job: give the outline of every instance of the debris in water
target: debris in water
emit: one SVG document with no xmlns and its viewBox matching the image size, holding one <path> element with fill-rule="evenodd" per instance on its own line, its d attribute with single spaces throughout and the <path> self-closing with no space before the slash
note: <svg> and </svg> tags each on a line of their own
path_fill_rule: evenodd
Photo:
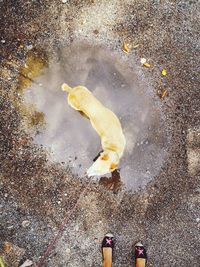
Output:
<svg viewBox="0 0 200 267">
<path fill-rule="evenodd" d="M 18 267 L 25 267 L 32 266 L 33 265 L 33 261 L 32 261 L 28 259 L 23 263 L 23 264 Z"/>
<path fill-rule="evenodd" d="M 128 54 L 130 51 L 130 44 L 124 41 L 123 43 L 122 50 L 126 53 Z"/>
<path fill-rule="evenodd" d="M 101 141 L 103 150 L 97 159 L 93 164 L 87 171 L 88 176 L 103 175 L 112 172 L 118 168 L 119 161 L 123 154 L 126 142 L 121 126 L 120 122 L 116 115 L 110 110 L 103 106 L 93 95 L 87 88 L 82 86 L 78 86 L 73 88 L 69 87 L 66 83 L 62 85 L 62 90 L 68 92 L 68 104 L 76 110 L 81 111 L 89 118 L 91 123 L 93 127 L 101 138 Z"/>
<path fill-rule="evenodd" d="M 148 64 L 146 58 L 141 58 L 140 61 L 143 66 L 147 68 L 150 68 L 151 66 L 149 63 Z"/>
<path fill-rule="evenodd" d="M 144 67 L 149 68 L 152 66 L 150 64 L 146 62 L 146 63 L 143 64 Z"/>
<path fill-rule="evenodd" d="M 162 73 L 161 71 L 162 76 L 166 76 L 167 74 L 167 73 L 166 69 L 162 69 Z"/>
</svg>

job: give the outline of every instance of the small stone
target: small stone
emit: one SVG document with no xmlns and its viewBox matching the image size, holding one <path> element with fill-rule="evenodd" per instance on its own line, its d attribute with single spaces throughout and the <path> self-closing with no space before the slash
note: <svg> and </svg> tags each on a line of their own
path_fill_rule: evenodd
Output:
<svg viewBox="0 0 200 267">
<path fill-rule="evenodd" d="M 98 33 L 99 35 L 99 31 L 97 29 L 92 32 L 97 35 Z"/>
<path fill-rule="evenodd" d="M 145 59 L 147 58 L 141 58 L 140 60 L 141 64 L 145 64 L 147 60 Z"/>
<path fill-rule="evenodd" d="M 18 267 L 26 267 L 34 265 L 33 264 L 33 262 L 31 260 L 27 259 L 23 264 Z"/>
<path fill-rule="evenodd" d="M 197 223 L 200 222 L 200 218 L 196 218 L 196 221 Z"/>
<path fill-rule="evenodd" d="M 62 0 L 63 5 L 64 4 L 67 3 L 67 0 Z"/>
<path fill-rule="evenodd" d="M 26 220 L 25 219 L 22 223 L 22 227 L 26 228 L 27 227 L 30 225 L 30 221 Z"/>
<path fill-rule="evenodd" d="M 33 49 L 33 45 L 31 44 L 26 46 L 27 50 L 29 50 Z"/>
<path fill-rule="evenodd" d="M 1 40 L 1 43 L 4 44 L 6 42 L 3 38 L 3 40 Z"/>
</svg>

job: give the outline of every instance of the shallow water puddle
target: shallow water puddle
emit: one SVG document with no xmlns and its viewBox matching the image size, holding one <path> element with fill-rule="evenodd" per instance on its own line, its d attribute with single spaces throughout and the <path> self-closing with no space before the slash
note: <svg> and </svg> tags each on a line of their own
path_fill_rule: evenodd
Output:
<svg viewBox="0 0 200 267">
<path fill-rule="evenodd" d="M 120 163 L 120 174 L 122 182 L 127 190 L 135 190 L 146 185 L 159 171 L 166 154 L 167 139 L 164 126 L 163 127 L 162 111 L 159 103 L 153 98 L 152 89 L 146 83 L 137 70 L 133 71 L 127 67 L 127 63 L 110 52 L 100 48 L 94 48 L 84 45 L 61 50 L 59 57 L 59 61 L 46 70 L 44 74 L 36 79 L 36 82 L 31 85 L 24 93 L 25 101 L 28 105 L 35 105 L 38 112 L 43 112 L 46 126 L 40 133 L 34 136 L 34 140 L 36 143 L 44 146 L 50 150 L 50 159 L 54 161 L 65 162 L 71 167 L 73 172 L 81 177 L 85 175 L 85 170 L 92 165 L 93 160 L 101 150 L 100 139 L 92 127 L 89 121 L 78 112 L 68 106 L 66 93 L 61 91 L 61 84 L 65 82 L 72 86 L 83 85 L 90 89 L 99 100 L 119 117 L 127 142 L 125 152 Z M 101 179 L 101 183 L 105 182 L 105 177 Z"/>
</svg>

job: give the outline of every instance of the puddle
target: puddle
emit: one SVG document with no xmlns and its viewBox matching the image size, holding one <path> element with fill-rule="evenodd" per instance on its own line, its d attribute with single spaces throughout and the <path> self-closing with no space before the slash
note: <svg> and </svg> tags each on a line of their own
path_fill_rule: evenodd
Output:
<svg viewBox="0 0 200 267">
<path fill-rule="evenodd" d="M 94 159 L 101 150 L 100 139 L 96 132 L 93 129 L 89 121 L 67 104 L 67 97 L 66 93 L 61 91 L 61 84 L 65 82 L 72 86 L 83 85 L 90 89 L 97 98 L 107 107 L 113 111 L 120 119 L 127 143 L 124 155 L 121 160 L 120 165 L 120 175 L 122 183 L 127 190 L 135 190 L 146 185 L 159 172 L 166 154 L 167 139 L 162 117 L 162 111 L 158 101 L 153 98 L 152 90 L 146 83 L 137 70 L 133 71 L 127 67 L 127 63 L 109 51 L 99 48 L 93 48 L 85 45 L 81 46 L 73 46 L 59 52 L 59 61 L 44 71 L 43 75 L 34 80 L 35 82 L 28 88 L 24 92 L 25 101 L 28 106 L 34 105 L 38 112 L 44 113 L 45 127 L 39 134 L 34 136 L 34 142 L 44 146 L 50 150 L 50 160 L 60 162 L 64 162 L 71 167 L 73 172 L 81 177 L 85 175 L 86 169 L 92 165 Z M 110 184 L 105 176 L 99 180 L 101 184 L 109 184 L 109 188 L 118 188 L 121 183 L 117 177 L 117 187 Z M 111 183 L 115 180 L 115 176 L 108 175 L 107 177 L 111 177 Z"/>
</svg>

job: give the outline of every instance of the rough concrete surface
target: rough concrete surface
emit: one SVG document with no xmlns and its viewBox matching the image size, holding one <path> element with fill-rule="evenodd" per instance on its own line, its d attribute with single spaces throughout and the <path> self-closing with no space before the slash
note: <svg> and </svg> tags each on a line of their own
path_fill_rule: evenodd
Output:
<svg viewBox="0 0 200 267">
<path fill-rule="evenodd" d="M 101 266 L 101 241 L 106 231 L 112 231 L 115 237 L 114 266 L 122 267 L 133 266 L 133 244 L 141 239 L 147 248 L 149 260 L 147 266 L 192 266 L 196 267 L 200 265 L 200 247 L 199 158 L 200 154 L 199 109 L 200 104 L 199 81 L 199 4 L 197 0 L 183 1 L 139 1 L 101 0 L 81 1 L 77 0 L 59 1 L 52 0 L 46 1 L 8 1 L 0 0 L 1 10 L 1 80 L 0 103 L 1 112 L 0 131 L 0 240 L 1 254 L 9 267 L 19 266 L 28 259 L 33 261 L 33 266 L 37 266 L 49 243 L 55 237 L 59 230 L 63 230 L 41 266 L 55 267 L 68 266 Z M 48 74 L 57 63 L 56 74 L 63 73 L 59 83 L 63 83 L 63 76 L 67 75 L 71 83 L 76 83 L 76 79 L 69 77 L 73 74 L 80 82 L 83 76 L 89 84 L 94 85 L 102 76 L 109 86 L 110 74 L 116 75 L 116 81 L 123 80 L 130 86 L 132 79 L 136 79 L 142 86 L 135 86 L 134 97 L 140 95 L 135 88 L 142 88 L 141 100 L 133 102 L 138 113 L 137 119 L 138 133 L 133 126 L 127 136 L 129 141 L 136 137 L 127 153 L 134 154 L 132 163 L 136 171 L 127 179 L 136 181 L 129 184 L 122 174 L 117 187 L 115 177 L 89 181 L 88 177 L 79 177 L 74 170 L 80 165 L 81 157 L 68 157 L 58 158 L 52 155 L 52 148 L 56 147 L 58 154 L 62 143 L 57 146 L 55 136 L 63 129 L 69 133 L 71 129 L 61 125 L 59 120 L 53 124 L 55 135 L 52 142 L 46 142 L 36 139 L 48 129 L 46 108 L 39 110 L 33 90 L 41 87 L 41 98 L 45 98 L 47 93 L 42 93 L 45 87 L 48 93 L 48 81 L 50 85 L 55 81 Z M 104 73 L 92 80 L 93 72 L 85 72 L 88 61 L 82 62 L 84 49 L 77 53 L 69 48 L 86 45 L 89 55 L 93 49 L 99 48 L 114 58 Z M 119 100 L 112 106 L 117 112 L 125 112 L 124 124 L 127 128 L 132 121 L 131 112 L 123 107 L 123 94 L 118 90 L 116 95 L 120 92 L 122 109 L 118 108 Z M 145 173 L 140 162 L 148 162 L 148 155 L 162 150 L 161 157 L 155 157 L 156 173 L 146 167 Z M 150 126 L 146 127 L 148 120 L 139 127 L 138 120 L 149 103 L 153 114 Z M 81 195 L 78 206 L 62 229 L 61 226 Z M 126 54 L 121 50 L 124 41 L 131 45 L 130 53 Z M 67 67 L 72 59 L 72 63 L 79 59 L 84 68 L 72 64 L 71 74 Z M 54 97 L 59 94 L 60 87 L 48 105 L 56 111 Z M 140 58 L 146 58 L 151 68 L 145 68 L 140 62 Z M 100 145 L 94 148 L 92 144 L 90 154 L 98 152 Z M 140 142 L 137 149 L 137 138 L 143 136 L 146 143 Z M 101 96 L 103 85 L 93 91 Z M 32 100 L 30 105 L 26 103 L 27 93 Z M 161 70 L 167 69 L 167 75 L 162 77 Z M 137 182 L 137 174 L 145 183 Z M 71 52 L 70 60 L 63 56 Z M 105 65 L 97 65 L 96 72 Z M 70 149 L 78 149 L 69 142 Z M 102 62 L 101 56 L 96 62 Z M 154 166 L 154 162 L 150 161 L 150 166 Z M 145 106 L 143 99 L 148 100 Z M 76 58 L 73 62 L 73 52 Z M 109 90 L 114 90 L 113 84 Z M 124 158 L 129 158 L 125 152 Z"/>
</svg>

